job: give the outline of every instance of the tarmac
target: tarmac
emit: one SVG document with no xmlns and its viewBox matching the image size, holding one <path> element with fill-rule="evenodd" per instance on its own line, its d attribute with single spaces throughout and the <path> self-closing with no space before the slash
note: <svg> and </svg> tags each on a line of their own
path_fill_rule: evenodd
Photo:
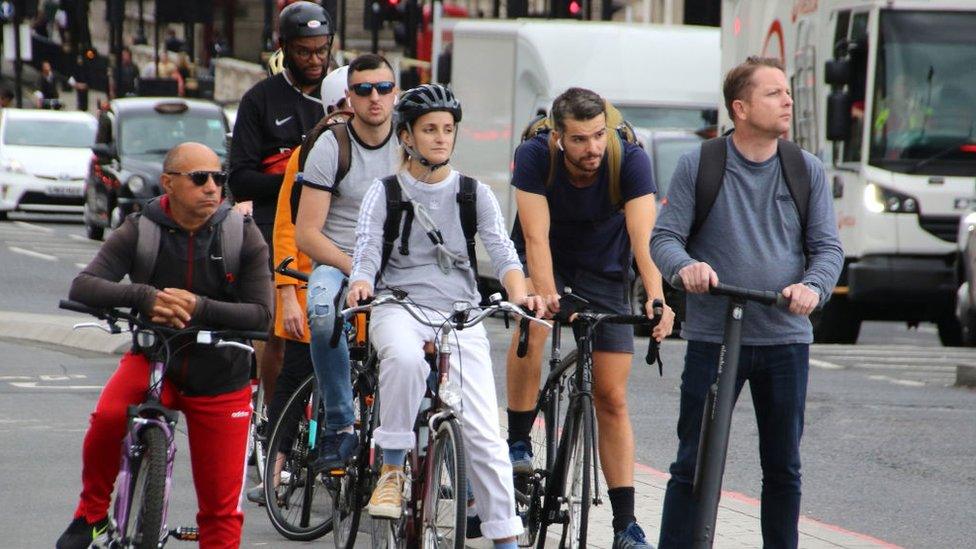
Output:
<svg viewBox="0 0 976 549">
<path fill-rule="evenodd" d="M 62 346 L 95 353 L 120 354 L 128 348 L 130 339 L 128 334 L 109 334 L 95 329 L 73 330 L 75 323 L 95 321 L 90 317 L 67 312 L 62 315 L 53 315 L 0 311 L 0 338 L 6 338 Z M 760 505 L 757 499 L 735 492 L 723 491 L 718 516 L 714 548 L 761 548 Z M 650 537 L 649 542 L 656 544 L 668 474 L 638 463 L 635 468 L 636 514 L 638 521 Z M 801 517 L 799 525 L 799 547 L 814 549 L 841 548 L 898 548 L 899 546 L 870 536 L 850 531 L 806 517 Z M 603 493 L 603 504 L 591 507 L 587 547 L 611 549 L 612 544 L 611 514 L 609 502 Z M 480 543 L 472 547 L 491 547 Z M 559 541 L 553 540 L 552 547 L 556 546 Z M 601 479 L 601 485 L 604 489 L 606 485 Z"/>
</svg>

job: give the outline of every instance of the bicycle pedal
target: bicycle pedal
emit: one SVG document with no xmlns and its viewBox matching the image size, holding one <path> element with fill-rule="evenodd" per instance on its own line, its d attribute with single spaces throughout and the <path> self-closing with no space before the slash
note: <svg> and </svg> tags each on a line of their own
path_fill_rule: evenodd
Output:
<svg viewBox="0 0 976 549">
<path fill-rule="evenodd" d="M 170 537 L 182 541 L 199 541 L 200 538 L 199 533 L 199 529 L 195 527 L 180 527 L 170 531 Z"/>
</svg>

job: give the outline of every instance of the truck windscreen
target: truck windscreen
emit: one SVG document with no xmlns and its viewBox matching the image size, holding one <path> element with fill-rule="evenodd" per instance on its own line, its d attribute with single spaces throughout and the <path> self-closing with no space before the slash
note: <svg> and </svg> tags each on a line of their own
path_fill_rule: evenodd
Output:
<svg viewBox="0 0 976 549">
<path fill-rule="evenodd" d="M 976 175 L 976 63 L 976 12 L 949 12 L 881 10 L 880 28 L 871 129 L 870 155 L 871 163 L 894 171 L 942 175 Z"/>
</svg>

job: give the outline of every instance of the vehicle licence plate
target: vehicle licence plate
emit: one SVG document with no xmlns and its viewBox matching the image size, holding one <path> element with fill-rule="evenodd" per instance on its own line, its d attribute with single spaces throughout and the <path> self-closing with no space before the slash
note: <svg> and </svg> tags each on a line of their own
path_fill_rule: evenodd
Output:
<svg viewBox="0 0 976 549">
<path fill-rule="evenodd" d="M 83 193 L 82 185 L 48 185 L 45 193 L 49 196 L 72 197 L 80 197 Z"/>
</svg>

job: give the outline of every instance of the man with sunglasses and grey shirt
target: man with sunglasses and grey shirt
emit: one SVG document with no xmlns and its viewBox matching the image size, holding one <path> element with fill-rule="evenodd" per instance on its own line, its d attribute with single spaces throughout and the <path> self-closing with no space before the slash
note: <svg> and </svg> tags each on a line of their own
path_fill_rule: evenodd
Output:
<svg viewBox="0 0 976 549">
<path fill-rule="evenodd" d="M 340 467 L 354 454 L 358 441 L 353 429 L 354 418 L 350 377 L 350 360 L 345 338 L 339 337 L 336 347 L 331 345 L 337 315 L 342 307 L 344 291 L 351 268 L 356 226 L 363 197 L 374 180 L 394 173 L 397 162 L 398 142 L 393 134 L 392 113 L 397 90 L 392 67 L 382 56 L 365 54 L 354 59 L 348 66 L 348 104 L 354 114 L 347 125 L 350 144 L 349 166 L 344 176 L 336 180 L 341 151 L 334 131 L 323 132 L 310 151 L 302 175 L 302 192 L 297 214 L 295 238 L 299 249 L 314 261 L 315 267 L 308 282 L 307 307 L 312 359 L 326 409 L 326 435 L 313 468 L 317 471 Z"/>
</svg>

